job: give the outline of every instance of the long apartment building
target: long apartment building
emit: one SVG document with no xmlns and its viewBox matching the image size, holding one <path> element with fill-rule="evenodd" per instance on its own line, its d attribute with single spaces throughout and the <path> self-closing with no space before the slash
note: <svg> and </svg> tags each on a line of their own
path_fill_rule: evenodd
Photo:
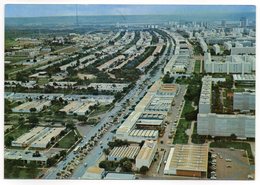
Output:
<svg viewBox="0 0 260 185">
<path fill-rule="evenodd" d="M 231 55 L 226 57 L 225 61 L 212 61 L 211 54 L 209 53 L 205 53 L 204 56 L 204 69 L 206 73 L 224 73 L 228 74 L 232 73 L 245 74 L 249 74 L 255 71 L 255 56 L 249 55 L 243 55 L 245 56 L 237 55 Z"/>
<path fill-rule="evenodd" d="M 199 113 L 210 113 L 211 111 L 211 98 L 212 82 L 212 77 L 210 76 L 205 76 L 202 80 L 203 84 L 202 82 L 202 87 L 200 96 L 199 105 Z"/>
</svg>

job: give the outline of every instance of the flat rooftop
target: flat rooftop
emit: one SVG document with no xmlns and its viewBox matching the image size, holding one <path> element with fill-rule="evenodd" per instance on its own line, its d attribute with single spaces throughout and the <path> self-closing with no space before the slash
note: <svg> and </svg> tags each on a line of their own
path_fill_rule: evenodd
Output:
<svg viewBox="0 0 260 185">
<path fill-rule="evenodd" d="M 140 148 L 139 145 L 135 145 L 137 146 L 126 146 L 118 147 L 114 147 L 110 153 L 109 156 L 114 157 L 122 158 L 126 157 L 131 159 L 135 159 L 135 158 L 139 152 Z"/>
<path fill-rule="evenodd" d="M 146 160 L 151 158 L 154 151 L 155 150 L 157 149 L 157 141 L 152 141 L 146 140 L 138 155 L 136 159 L 141 160 Z"/>
<path fill-rule="evenodd" d="M 187 145 L 177 144 L 176 143 L 175 148 L 171 148 L 166 164 L 165 169 L 187 170 L 188 171 L 201 171 L 205 172 L 207 171 L 208 163 L 208 154 L 209 146 L 205 144 L 203 145 L 197 145 L 193 144 Z"/>
</svg>

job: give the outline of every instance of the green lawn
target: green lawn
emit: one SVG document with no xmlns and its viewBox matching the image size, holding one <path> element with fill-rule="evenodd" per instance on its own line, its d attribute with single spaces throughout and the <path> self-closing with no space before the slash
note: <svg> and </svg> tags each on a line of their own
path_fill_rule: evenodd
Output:
<svg viewBox="0 0 260 185">
<path fill-rule="evenodd" d="M 240 149 L 247 150 L 248 156 L 250 158 L 250 162 L 253 163 L 254 163 L 253 155 L 252 154 L 251 147 L 249 143 L 239 142 L 223 141 L 216 141 L 218 142 L 214 142 L 210 143 L 210 147 L 221 148 L 230 148 L 232 147 L 236 149 Z"/>
<path fill-rule="evenodd" d="M 32 169 L 22 168 L 12 167 L 12 169 L 6 169 L 6 168 L 5 166 L 4 174 L 4 178 L 7 179 L 34 179 L 38 176 L 36 175 L 41 171 L 38 169 L 34 169 L 33 173 L 31 170 Z"/>
<path fill-rule="evenodd" d="M 16 139 L 20 136 L 28 132 L 29 132 L 30 128 L 31 129 L 29 125 L 22 125 L 24 126 L 20 126 L 18 129 L 14 129 L 14 131 L 13 131 L 7 135 L 8 136 L 10 136 L 14 138 L 15 139 Z M 5 137 L 6 138 L 6 135 Z"/>
<path fill-rule="evenodd" d="M 180 119 L 177 129 L 174 139 L 173 144 L 187 144 L 188 142 L 188 136 L 185 132 L 187 129 L 191 127 L 191 122 L 184 119 Z"/>
<path fill-rule="evenodd" d="M 96 116 L 100 114 L 104 113 L 110 109 L 112 107 L 108 105 L 101 105 L 99 106 L 98 107 L 98 108 L 92 112 L 89 116 L 90 117 Z"/>
<path fill-rule="evenodd" d="M 195 73 L 199 74 L 200 72 L 200 64 L 201 64 L 199 60 L 196 60 L 195 63 L 194 69 L 194 73 Z"/>
<path fill-rule="evenodd" d="M 76 139 L 77 137 L 74 132 L 73 130 L 61 140 L 57 143 L 59 144 L 54 147 L 65 148 L 69 148 L 78 140 Z"/>
<path fill-rule="evenodd" d="M 184 116 L 186 113 L 194 111 L 194 108 L 192 106 L 192 102 L 190 101 L 185 101 L 185 103 L 182 113 L 181 117 L 184 118 Z"/>
</svg>

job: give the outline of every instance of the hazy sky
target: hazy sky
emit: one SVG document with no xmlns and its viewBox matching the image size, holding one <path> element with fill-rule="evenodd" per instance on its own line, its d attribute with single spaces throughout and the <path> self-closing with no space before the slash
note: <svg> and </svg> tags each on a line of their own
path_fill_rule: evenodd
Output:
<svg viewBox="0 0 260 185">
<path fill-rule="evenodd" d="M 202 6 L 174 5 L 77 5 L 78 9 L 78 15 L 130 15 L 165 14 L 197 14 L 220 13 L 232 13 L 251 12 L 255 12 L 255 6 L 218 6 L 220 5 L 214 6 L 210 6 L 206 5 Z M 76 9 L 76 5 L 30 5 L 10 5 L 5 5 L 5 17 L 30 17 L 53 16 L 64 16 L 75 15 Z"/>
</svg>

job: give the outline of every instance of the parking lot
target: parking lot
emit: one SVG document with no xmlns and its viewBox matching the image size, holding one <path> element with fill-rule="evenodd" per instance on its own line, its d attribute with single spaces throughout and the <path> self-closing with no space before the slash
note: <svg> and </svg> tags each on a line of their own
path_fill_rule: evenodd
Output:
<svg viewBox="0 0 260 185">
<path fill-rule="evenodd" d="M 212 155 L 217 157 L 213 158 L 215 157 L 212 158 L 212 162 L 213 164 L 211 164 L 210 169 L 214 172 L 211 172 L 211 177 L 214 176 L 214 177 L 210 179 L 227 180 L 247 180 L 249 174 L 253 174 L 253 170 L 250 170 L 250 165 L 245 151 L 244 150 L 232 149 L 216 148 L 212 148 Z M 215 164 L 217 165 L 214 165 L 214 160 L 214 158 L 216 163 Z"/>
</svg>

